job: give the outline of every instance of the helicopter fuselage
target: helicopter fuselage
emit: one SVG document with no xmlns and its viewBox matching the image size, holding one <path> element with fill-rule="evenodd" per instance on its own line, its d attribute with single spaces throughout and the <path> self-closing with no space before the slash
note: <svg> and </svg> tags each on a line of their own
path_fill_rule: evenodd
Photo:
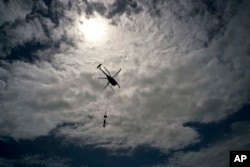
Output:
<svg viewBox="0 0 250 167">
<path fill-rule="evenodd" d="M 102 70 L 100 66 L 101 66 L 101 64 L 97 66 L 98 69 L 103 72 L 103 74 L 107 77 L 105 78 L 98 78 L 101 79 L 107 79 L 108 81 L 107 85 L 103 88 L 105 89 L 109 84 L 109 83 L 114 86 L 116 85 L 120 88 L 119 84 L 114 78 L 121 70 L 121 69 L 112 77 L 108 70 L 104 67 L 107 72 L 106 74 L 106 72 Z"/>
<path fill-rule="evenodd" d="M 116 80 L 111 77 L 107 75 L 106 75 L 109 82 L 110 83 L 114 86 L 118 84 L 117 83 Z"/>
</svg>

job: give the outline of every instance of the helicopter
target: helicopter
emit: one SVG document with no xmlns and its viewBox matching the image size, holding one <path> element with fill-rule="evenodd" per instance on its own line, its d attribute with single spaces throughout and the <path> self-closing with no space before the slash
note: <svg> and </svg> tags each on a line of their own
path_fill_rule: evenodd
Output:
<svg viewBox="0 0 250 167">
<path fill-rule="evenodd" d="M 110 73 L 105 67 L 103 68 L 107 71 L 105 73 L 105 71 L 101 69 L 101 65 L 103 64 L 99 64 L 97 67 L 97 69 L 98 69 L 103 72 L 103 74 L 107 77 L 98 77 L 98 79 L 107 79 L 108 81 L 108 82 L 104 88 L 104 89 L 110 84 L 113 86 L 117 85 L 120 89 L 120 86 L 118 82 L 113 78 L 118 75 L 121 70 L 120 68 L 117 73 L 113 76 L 112 77 Z"/>
</svg>

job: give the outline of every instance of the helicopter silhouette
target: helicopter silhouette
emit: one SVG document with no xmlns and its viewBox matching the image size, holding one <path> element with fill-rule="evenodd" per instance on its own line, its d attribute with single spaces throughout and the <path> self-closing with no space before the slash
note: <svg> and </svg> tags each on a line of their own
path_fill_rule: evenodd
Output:
<svg viewBox="0 0 250 167">
<path fill-rule="evenodd" d="M 118 82 L 113 78 L 118 75 L 121 70 L 120 68 L 117 73 L 113 76 L 112 77 L 110 73 L 105 67 L 103 68 L 107 71 L 105 73 L 105 71 L 101 69 L 101 65 L 103 64 L 99 64 L 97 67 L 99 70 L 103 72 L 103 74 L 107 77 L 103 78 L 105 77 L 98 77 L 98 79 L 107 79 L 108 81 L 108 82 L 104 88 L 105 89 L 110 83 L 112 86 L 116 86 L 117 85 L 120 89 L 120 86 Z"/>
</svg>

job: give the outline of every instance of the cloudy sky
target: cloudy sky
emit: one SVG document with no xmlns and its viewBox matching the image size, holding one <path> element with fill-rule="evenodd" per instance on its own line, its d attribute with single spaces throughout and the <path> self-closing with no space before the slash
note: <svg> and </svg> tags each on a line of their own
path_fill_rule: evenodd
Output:
<svg viewBox="0 0 250 167">
<path fill-rule="evenodd" d="M 194 1 L 158 0 L 72 0 L 1 0 L 0 5 L 0 166 L 7 167 L 24 166 L 59 167 L 118 167 L 183 167 L 203 166 L 228 167 L 229 150 L 250 150 L 250 21 L 250 0 L 219 0 L 215 1 L 209 0 Z M 103 89 L 107 81 L 96 79 L 104 75 L 95 67 L 101 63 L 114 74 L 121 68 L 122 70 L 116 78 L 121 87 Z M 107 107 L 108 116 L 106 129 L 102 127 L 103 117 Z"/>
</svg>

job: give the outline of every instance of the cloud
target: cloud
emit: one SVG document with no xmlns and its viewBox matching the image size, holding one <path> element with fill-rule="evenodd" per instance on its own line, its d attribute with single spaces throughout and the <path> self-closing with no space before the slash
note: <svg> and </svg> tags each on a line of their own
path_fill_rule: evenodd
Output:
<svg viewBox="0 0 250 167">
<path fill-rule="evenodd" d="M 220 62 L 216 55 L 219 54 L 225 55 L 227 53 L 221 52 L 220 43 L 225 40 L 228 42 L 227 49 L 234 49 L 234 44 L 230 42 L 233 39 L 227 38 L 230 32 L 225 31 L 225 37 L 218 33 L 218 38 L 214 39 L 209 47 L 205 47 L 197 42 L 197 38 L 201 37 L 205 44 L 209 39 L 207 32 L 202 29 L 205 24 L 199 25 L 195 21 L 191 19 L 184 24 L 181 20 L 175 20 L 175 16 L 169 17 L 167 21 L 162 17 L 158 19 L 152 20 L 144 12 L 140 14 L 133 20 L 126 19 L 126 16 L 120 16 L 120 31 L 128 33 L 128 38 L 124 37 L 118 44 L 112 43 L 115 47 L 109 55 L 121 55 L 124 49 L 115 50 L 121 46 L 127 46 L 133 53 L 128 53 L 124 59 L 127 64 L 126 69 L 121 72 L 122 88 L 119 94 L 117 91 L 109 102 L 111 110 L 108 120 L 110 125 L 104 132 L 99 129 L 98 123 L 91 122 L 89 126 L 74 128 L 76 129 L 66 128 L 61 130 L 64 135 L 69 134 L 78 138 L 85 138 L 90 144 L 101 142 L 103 146 L 112 147 L 123 146 L 134 147 L 141 144 L 149 144 L 149 145 L 168 149 L 173 147 L 178 148 L 198 141 L 198 134 L 192 129 L 183 127 L 183 123 L 190 121 L 212 122 L 221 120 L 239 109 L 239 108 L 247 99 L 250 95 L 239 93 L 248 88 L 249 78 L 242 75 L 242 71 L 234 70 L 230 68 L 229 64 Z M 243 48 L 242 58 L 246 61 L 248 60 Z M 175 29 L 164 29 L 172 24 L 177 27 Z M 168 40 L 161 36 L 161 32 L 169 36 Z M 115 62 L 118 58 L 114 57 L 106 58 Z M 129 36 L 135 30 L 137 34 Z M 232 22 L 238 17 L 232 18 Z M 116 63 L 121 64 L 118 59 Z M 241 17 L 241 13 L 237 16 Z M 131 47 L 130 43 L 134 43 Z M 229 24 L 229 27 L 234 25 Z M 247 31 L 243 34 L 248 34 Z M 195 30 L 190 32 L 191 29 Z"/>
<path fill-rule="evenodd" d="M 75 76 L 72 70 L 72 77 L 80 77 L 78 83 L 71 82 L 73 79 L 68 76 L 64 76 L 64 71 L 57 71 L 48 63 L 41 63 L 39 65 L 33 65 L 21 62 L 17 62 L 9 65 L 12 74 L 8 75 L 7 81 L 5 81 L 7 88 L 2 93 L 4 101 L 1 105 L 2 111 L 4 111 L 0 123 L 3 127 L 1 130 L 2 135 L 8 135 L 19 138 L 29 138 L 41 135 L 45 135 L 65 118 L 67 119 L 71 117 L 75 114 L 79 115 L 82 108 L 85 104 L 81 104 L 83 100 L 87 104 L 89 100 L 93 100 L 97 97 L 91 94 L 85 87 L 79 88 L 86 78 L 85 79 L 80 76 Z M 16 121 L 11 121 L 14 116 Z"/>
<path fill-rule="evenodd" d="M 17 55 L 23 52 L 22 48 L 31 43 L 35 45 L 38 45 L 42 48 L 53 49 L 53 53 L 57 52 L 57 48 L 60 47 L 61 43 L 66 43 L 66 44 L 74 47 L 75 44 L 73 39 L 77 40 L 77 35 L 75 34 L 76 31 L 71 28 L 74 28 L 73 21 L 77 22 L 80 20 L 74 20 L 71 18 L 75 18 L 79 19 L 79 16 L 75 10 L 74 12 L 75 7 L 69 8 L 69 7 L 65 0 L 64 3 L 58 1 L 54 1 L 50 4 L 45 3 L 42 1 L 35 1 L 29 5 L 29 8 L 22 5 L 18 6 L 18 2 L 16 4 L 14 0 L 6 4 L 1 4 L 3 9 L 15 10 L 18 12 L 14 12 L 13 16 L 14 18 L 16 13 L 17 13 L 21 16 L 13 20 L 6 20 L 1 26 L 1 32 L 0 36 L 1 44 L 0 46 L 1 56 L 7 59 L 11 59 L 13 54 Z M 37 55 L 34 53 L 31 55 L 35 57 Z M 33 52 L 38 51 L 37 47 Z M 18 49 L 19 53 L 14 51 Z M 19 55 L 19 57 L 23 56 L 24 55 Z M 35 49 L 30 47 L 29 49 Z M 44 59 L 41 56 L 40 59 Z M 2 15 L 5 17 L 5 14 Z"/>
<path fill-rule="evenodd" d="M 31 11 L 32 7 L 32 1 L 30 0 L 23 2 L 25 1 L 16 1 L 10 0 L 12 1 L 6 1 L 8 2 L 2 1 L 0 3 L 0 12 L 1 10 L 0 15 L 0 24 L 2 24 L 8 22 L 14 22 L 20 19 L 24 19 L 27 14 Z"/>
<path fill-rule="evenodd" d="M 200 166 L 202 163 L 202 166 L 207 167 L 211 166 L 211 163 L 217 165 L 215 166 L 221 167 L 228 166 L 229 160 L 229 151 L 234 150 L 244 150 L 249 149 L 250 143 L 248 139 L 249 139 L 249 122 L 237 122 L 232 125 L 234 132 L 232 132 L 236 135 L 230 136 L 226 139 L 222 141 L 217 142 L 214 144 L 206 148 L 203 148 L 197 151 L 191 151 L 183 152 L 181 151 L 174 154 L 170 159 L 168 163 L 168 164 L 165 165 L 171 167 L 180 166 Z"/>
<path fill-rule="evenodd" d="M 0 158 L 0 165 L 3 167 L 13 167 L 17 165 L 20 166 L 20 165 L 31 166 L 39 166 L 56 167 L 67 167 L 71 166 L 67 163 L 69 163 L 69 160 L 67 159 L 63 159 L 56 157 L 45 158 L 44 156 L 37 154 L 35 155 L 28 155 L 24 156 L 19 159 L 10 160 L 8 159 Z"/>
<path fill-rule="evenodd" d="M 245 40 L 249 35 L 248 11 L 249 2 L 244 1 L 236 8 L 232 8 L 232 4 L 225 4 L 223 9 L 229 12 L 219 14 L 225 19 L 221 21 L 212 11 L 208 12 L 206 5 L 199 3 L 169 1 L 165 3 L 138 2 L 138 6 L 142 7 L 141 12 L 126 14 L 128 7 L 129 1 L 124 2 L 116 1 L 109 4 L 102 3 L 109 11 L 113 11 L 112 17 L 105 18 L 94 12 L 95 6 L 90 2 L 55 2 L 51 4 L 38 5 L 35 14 L 30 14 L 34 19 L 15 22 L 13 29 L 6 31 L 8 35 L 4 37 L 11 41 L 5 46 L 10 48 L 10 52 L 16 47 L 34 39 L 44 45 L 51 46 L 31 52 L 39 57 L 39 61 L 27 62 L 18 59 L 11 63 L 3 60 L 5 65 L 0 67 L 1 91 L 1 103 L 0 134 L 21 139 L 32 139 L 42 135 L 46 135 L 52 130 L 65 123 L 75 123 L 75 126 L 63 126 L 58 129 L 57 134 L 71 140 L 77 139 L 78 144 L 92 144 L 113 149 L 122 148 L 133 148 L 144 144 L 159 148 L 165 151 L 172 149 L 179 149 L 199 141 L 199 135 L 194 129 L 182 126 L 187 122 L 193 121 L 204 122 L 213 122 L 222 120 L 239 109 L 249 98 L 249 61 L 249 41 Z M 80 21 L 89 16 L 100 18 L 107 27 L 106 36 L 101 41 L 94 43 L 87 42 L 79 29 Z M 96 79 L 101 73 L 94 67 L 101 62 L 114 74 L 121 66 L 122 70 L 117 79 L 122 87 L 118 90 L 101 89 L 106 83 Z M 108 108 L 108 124 L 106 129 L 102 128 L 103 115 L 107 104 Z M 41 8 L 53 16 L 48 17 L 39 10 Z M 87 13 L 85 9 L 89 6 L 93 12 Z M 10 38 L 12 34 L 16 34 L 14 38 Z M 22 51 L 18 54 L 23 55 Z"/>
</svg>

